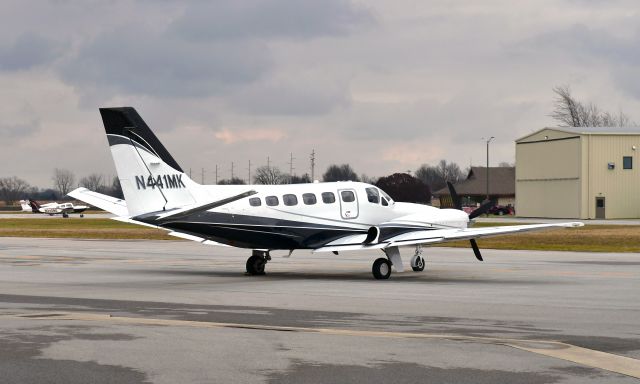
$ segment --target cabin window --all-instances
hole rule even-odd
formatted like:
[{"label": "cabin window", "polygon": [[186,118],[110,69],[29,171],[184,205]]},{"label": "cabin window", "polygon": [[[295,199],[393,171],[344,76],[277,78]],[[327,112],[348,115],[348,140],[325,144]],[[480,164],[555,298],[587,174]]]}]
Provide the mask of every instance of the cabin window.
[{"label": "cabin window", "polygon": [[378,188],[374,188],[370,187],[366,188],[367,198],[370,203],[373,203],[378,204],[380,199],[379,193],[377,189]]},{"label": "cabin window", "polygon": [[253,206],[261,206],[261,199],[259,198],[250,198],[249,201],[250,205]]},{"label": "cabin window", "polygon": [[266,205],[269,206],[275,206],[279,205],[279,201],[277,196],[267,196],[265,199]]},{"label": "cabin window", "polygon": [[334,193],[330,192],[325,192],[321,194],[323,202],[327,204],[330,204],[335,202],[335,197]]},{"label": "cabin window", "polygon": [[624,156],[623,159],[623,169],[632,169],[633,167],[632,160],[634,159],[630,156]]},{"label": "cabin window", "polygon": [[388,206],[388,204],[387,200],[383,197],[381,197],[381,201],[383,206]]},{"label": "cabin window", "polygon": [[293,206],[298,204],[298,200],[296,195],[292,194],[285,194],[283,197],[283,201],[284,205],[289,206]]},{"label": "cabin window", "polygon": [[351,202],[355,201],[355,196],[353,192],[351,191],[341,191],[341,195],[343,203],[344,202]]},{"label": "cabin window", "polygon": [[311,193],[306,193],[302,195],[303,201],[305,205],[313,205],[317,202],[315,194]]}]

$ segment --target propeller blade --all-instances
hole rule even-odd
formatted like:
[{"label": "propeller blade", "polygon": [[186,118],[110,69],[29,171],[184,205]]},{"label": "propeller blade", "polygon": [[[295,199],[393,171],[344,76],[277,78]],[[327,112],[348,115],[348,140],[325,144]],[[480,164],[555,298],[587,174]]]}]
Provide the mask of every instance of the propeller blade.
[{"label": "propeller blade", "polygon": [[483,261],[479,248],[475,239],[470,239],[470,242],[474,253],[476,258],[480,261]]},{"label": "propeller blade", "polygon": [[462,205],[458,195],[457,194],[454,187],[451,182],[447,182],[448,189],[449,189],[452,201],[455,208],[459,210],[462,210]]},{"label": "propeller blade", "polygon": [[495,205],[493,201],[487,201],[484,203],[478,208],[469,214],[469,219],[473,219],[485,213],[491,208]]}]

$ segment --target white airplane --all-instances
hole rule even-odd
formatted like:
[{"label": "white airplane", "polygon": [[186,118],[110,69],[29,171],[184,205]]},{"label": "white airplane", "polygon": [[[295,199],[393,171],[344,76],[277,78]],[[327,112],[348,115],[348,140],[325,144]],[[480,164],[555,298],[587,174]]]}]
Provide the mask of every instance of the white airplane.
[{"label": "white airplane", "polygon": [[[109,144],[126,201],[80,188],[68,193],[72,197],[115,214],[116,220],[169,230],[169,235],[212,245],[240,247],[253,250],[246,263],[247,273],[253,275],[264,274],[266,263],[271,260],[270,251],[283,250],[309,249],[315,252],[333,252],[380,249],[386,256],[374,260],[372,271],[375,279],[389,279],[393,267],[398,272],[405,270],[399,247],[411,246],[416,250],[409,264],[414,271],[424,271],[425,261],[421,254],[422,246],[451,241],[469,240],[477,259],[483,261],[475,238],[561,227],[582,227],[580,222],[472,228],[473,219],[486,211],[492,204],[486,204],[469,214],[459,209],[441,209],[419,204],[396,202],[385,192],[373,185],[353,181],[286,185],[200,185],[189,178],[133,108],[100,108]],[[455,206],[461,208],[458,197],[450,185]]]},{"label": "white airplane", "polygon": [[72,203],[59,203],[55,202],[43,204],[42,205],[37,202],[33,200],[20,200],[22,211],[37,213],[41,213],[48,214],[52,216],[56,214],[60,214],[64,217],[67,218],[70,213],[79,213],[80,217],[84,217],[83,212],[89,208],[89,206],[79,205],[75,205]]}]

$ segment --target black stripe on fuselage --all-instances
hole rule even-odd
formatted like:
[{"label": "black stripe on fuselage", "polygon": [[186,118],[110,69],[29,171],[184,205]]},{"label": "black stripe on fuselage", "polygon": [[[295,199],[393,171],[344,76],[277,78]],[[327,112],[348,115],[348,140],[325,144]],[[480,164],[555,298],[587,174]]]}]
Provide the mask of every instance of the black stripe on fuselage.
[{"label": "black stripe on fuselage", "polygon": [[[186,217],[182,217],[178,220],[157,220],[157,215],[144,215],[133,218],[135,220],[190,234],[221,243],[243,248],[262,249],[315,249],[348,235],[367,234],[367,229],[364,225],[354,226],[337,226],[272,218],[268,217],[244,215],[205,211],[192,214]],[[382,241],[397,235],[418,230],[428,230],[437,228],[411,227],[404,226],[394,227],[385,226]]]}]

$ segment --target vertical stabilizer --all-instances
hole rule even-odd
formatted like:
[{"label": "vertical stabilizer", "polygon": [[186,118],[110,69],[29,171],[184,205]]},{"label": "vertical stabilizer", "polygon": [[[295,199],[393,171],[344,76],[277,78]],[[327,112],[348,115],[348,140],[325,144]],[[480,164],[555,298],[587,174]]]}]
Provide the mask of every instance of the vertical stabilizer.
[{"label": "vertical stabilizer", "polygon": [[100,110],[113,158],[126,201],[127,208],[131,216],[185,206],[195,203],[193,191],[200,187],[188,177],[147,125],[133,107],[121,107],[119,108],[101,108]]}]

